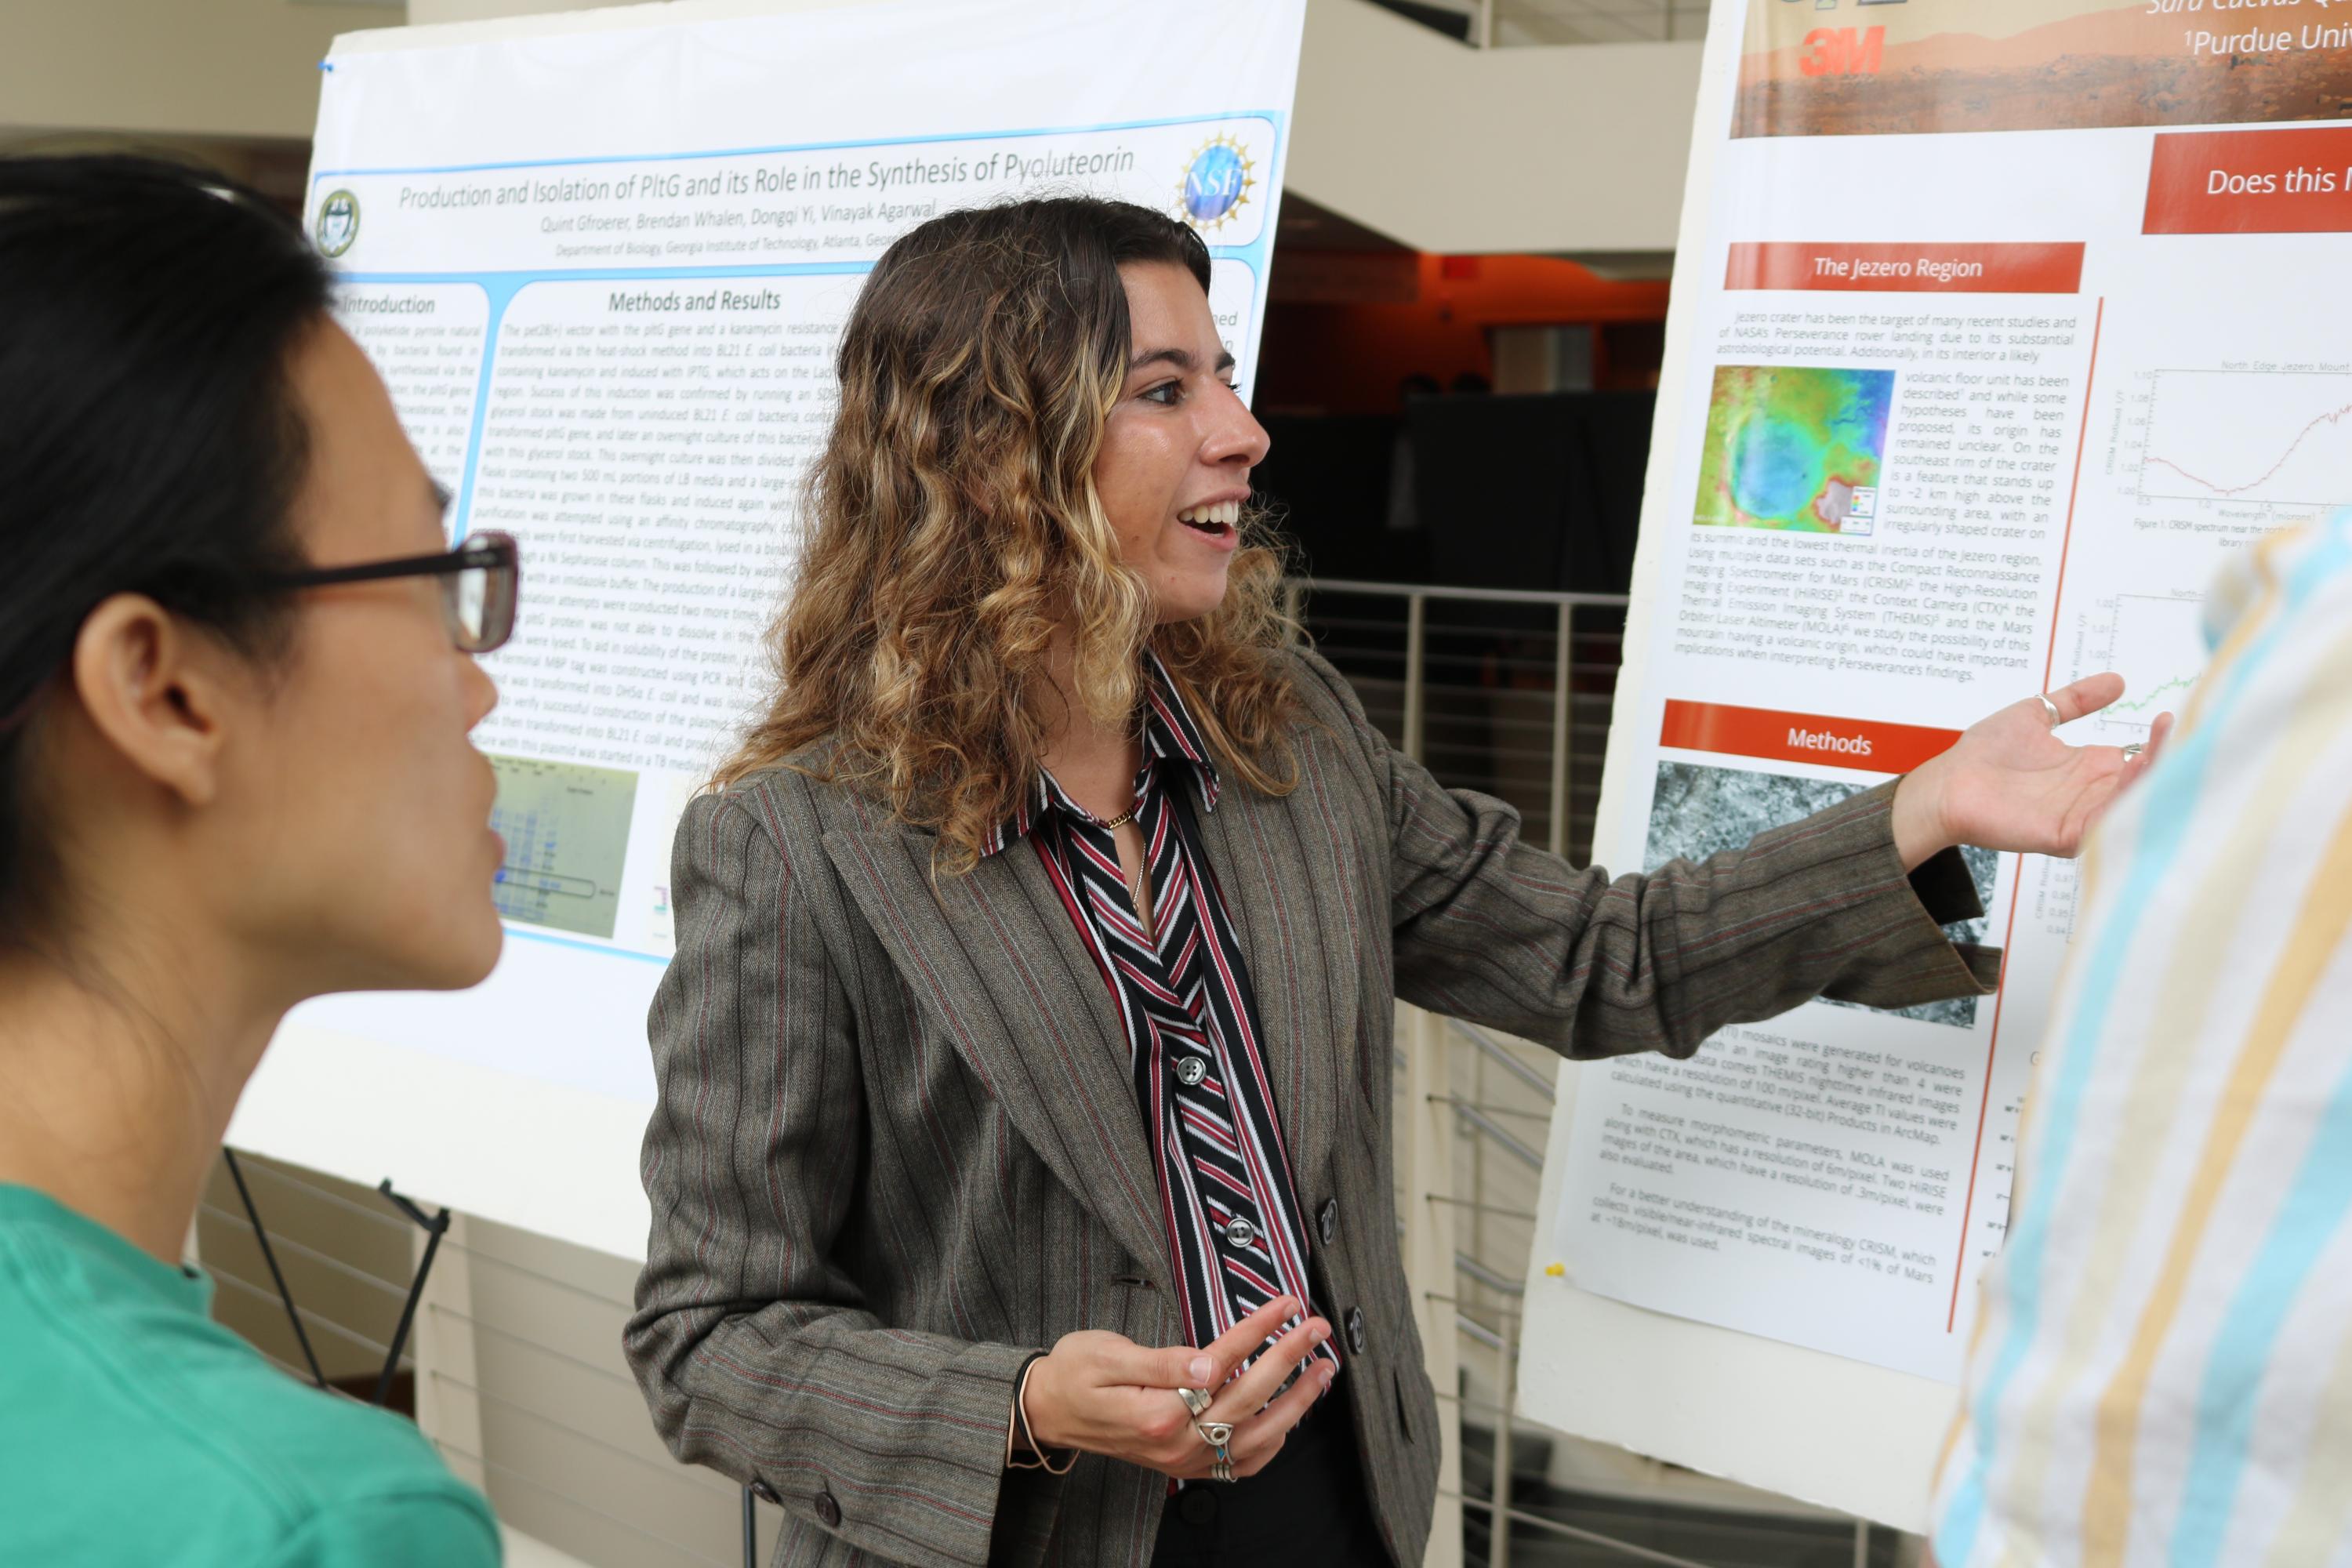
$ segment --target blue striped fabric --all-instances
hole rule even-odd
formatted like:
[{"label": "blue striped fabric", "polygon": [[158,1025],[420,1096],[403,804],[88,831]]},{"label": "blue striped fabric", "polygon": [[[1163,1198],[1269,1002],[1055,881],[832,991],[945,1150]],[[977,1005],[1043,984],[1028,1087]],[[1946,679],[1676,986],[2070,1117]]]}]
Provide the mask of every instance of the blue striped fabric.
[{"label": "blue striped fabric", "polygon": [[1937,1482],[1934,1548],[1943,1568],[2062,1564],[2095,1568],[2299,1568],[2352,1561],[2352,513],[2239,551],[2207,601],[2215,654],[2167,757],[2097,831],[2086,858],[2084,907],[2025,1122],[2014,1215],[2004,1255],[1989,1272],[1958,1421]]}]

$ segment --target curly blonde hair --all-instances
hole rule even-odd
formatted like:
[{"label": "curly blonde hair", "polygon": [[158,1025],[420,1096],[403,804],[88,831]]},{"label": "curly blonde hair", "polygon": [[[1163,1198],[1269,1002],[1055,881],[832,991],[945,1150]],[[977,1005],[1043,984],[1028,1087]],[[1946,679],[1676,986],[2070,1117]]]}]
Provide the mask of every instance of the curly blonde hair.
[{"label": "curly blonde hair", "polygon": [[[840,405],[827,444],[808,479],[798,580],[768,639],[778,694],[717,775],[721,785],[780,763],[873,791],[902,821],[938,831],[937,870],[965,872],[1038,779],[1043,745],[1066,698],[1046,671],[1049,645],[1065,629],[1074,644],[1074,699],[1099,723],[1136,721],[1144,649],[1156,650],[1223,767],[1265,794],[1286,795],[1296,780],[1285,735],[1294,700],[1277,652],[1296,631],[1281,607],[1282,560],[1262,511],[1246,517],[1222,605],[1200,620],[1156,626],[1149,588],[1124,564],[1091,476],[1132,346],[1121,265],[1174,263],[1209,288],[1210,258],[1197,233],[1135,205],[1073,196],[955,212],[925,222],[889,247],[864,287],[839,346]],[[830,739],[821,764],[794,756]]]}]

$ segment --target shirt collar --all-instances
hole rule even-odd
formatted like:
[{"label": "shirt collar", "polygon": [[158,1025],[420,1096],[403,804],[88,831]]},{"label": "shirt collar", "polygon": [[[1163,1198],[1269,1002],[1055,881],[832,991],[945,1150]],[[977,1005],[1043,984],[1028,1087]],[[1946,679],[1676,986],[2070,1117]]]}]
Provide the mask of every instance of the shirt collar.
[{"label": "shirt collar", "polygon": [[63,1205],[37,1189],[0,1182],[0,1246],[5,1246],[9,1231],[21,1229],[44,1231],[54,1244],[71,1249],[81,1265],[104,1273],[103,1289],[137,1290],[172,1308],[203,1317],[209,1314],[213,1282],[209,1276],[169,1264],[145,1252],[127,1237]]},{"label": "shirt collar", "polygon": [[[1175,683],[1154,650],[1145,649],[1145,687],[1144,763],[1137,782],[1139,797],[1154,768],[1165,763],[1190,772],[1204,811],[1214,811],[1221,790],[1221,779],[1206,742]],[[988,858],[1025,836],[1048,814],[1076,809],[1046,771],[1040,767],[1012,816],[996,828],[981,847],[981,858]]]}]

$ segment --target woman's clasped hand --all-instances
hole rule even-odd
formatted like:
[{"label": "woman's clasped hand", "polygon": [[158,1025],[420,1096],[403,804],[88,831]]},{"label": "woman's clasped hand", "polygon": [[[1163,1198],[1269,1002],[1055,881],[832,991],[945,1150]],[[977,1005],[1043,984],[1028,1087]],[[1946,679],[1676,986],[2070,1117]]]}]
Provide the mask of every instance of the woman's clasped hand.
[{"label": "woman's clasped hand", "polygon": [[[1227,1450],[1235,1479],[1255,1474],[1280,1451],[1287,1436],[1331,1385],[1337,1365],[1319,1358],[1284,1390],[1282,1385],[1330,1335],[1330,1324],[1321,1317],[1309,1317],[1274,1338],[1301,1310],[1297,1300],[1285,1297],[1261,1306],[1205,1348],[1142,1346],[1115,1332],[1084,1330],[1065,1335],[1031,1372],[1023,1399],[1031,1434],[1042,1447],[1097,1453],[1184,1479],[1208,1479],[1219,1457],[1198,1427],[1223,1422],[1233,1428]],[[1196,1421],[1178,1389],[1213,1391],[1214,1400]],[[1234,1377],[1234,1369],[1255,1354],[1246,1369]]]}]

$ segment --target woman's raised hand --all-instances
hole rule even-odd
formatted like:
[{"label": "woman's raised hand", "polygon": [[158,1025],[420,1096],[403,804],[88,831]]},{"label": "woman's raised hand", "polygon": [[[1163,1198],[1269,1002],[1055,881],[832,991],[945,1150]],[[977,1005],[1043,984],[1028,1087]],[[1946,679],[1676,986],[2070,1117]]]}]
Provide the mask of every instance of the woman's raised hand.
[{"label": "woman's raised hand", "polygon": [[[1273,1395],[1296,1367],[1329,1337],[1330,1324],[1319,1317],[1307,1319],[1269,1347],[1264,1342],[1301,1309],[1296,1300],[1283,1298],[1263,1306],[1207,1347],[1146,1348],[1110,1331],[1083,1330],[1065,1336],[1030,1372],[1024,1405],[1033,1440],[1047,1448],[1075,1448],[1103,1455],[1185,1479],[1207,1479],[1217,1456],[1200,1433],[1179,1388],[1206,1389],[1216,1397],[1200,1421],[1232,1425],[1228,1453],[1235,1479],[1254,1474],[1278,1452],[1288,1434],[1328,1387],[1334,1369],[1327,1360],[1309,1367],[1277,1401]],[[1248,1371],[1228,1383],[1234,1369],[1256,1352]]]},{"label": "woman's raised hand", "polygon": [[2122,792],[2146,773],[2173,725],[2169,713],[2157,717],[2145,749],[2135,756],[2115,746],[2071,746],[2054,733],[2055,727],[2102,710],[2124,695],[2120,675],[2098,674],[2046,694],[2057,711],[2055,722],[2038,697],[2012,703],[1970,727],[1951,748],[1904,778],[1895,795],[1893,823],[1896,847],[1907,869],[1956,843],[1992,849],[2072,857],[2088,829]]}]

